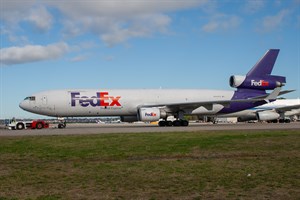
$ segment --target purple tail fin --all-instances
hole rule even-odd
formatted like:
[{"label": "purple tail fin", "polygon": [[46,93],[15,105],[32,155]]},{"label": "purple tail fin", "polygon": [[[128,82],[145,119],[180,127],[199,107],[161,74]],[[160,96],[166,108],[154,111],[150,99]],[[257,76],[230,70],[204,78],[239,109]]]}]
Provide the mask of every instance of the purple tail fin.
[{"label": "purple tail fin", "polygon": [[258,77],[266,75],[270,75],[272,73],[273,67],[275,63],[280,50],[278,49],[271,49],[266,52],[266,53],[253,67],[247,74],[247,76]]}]

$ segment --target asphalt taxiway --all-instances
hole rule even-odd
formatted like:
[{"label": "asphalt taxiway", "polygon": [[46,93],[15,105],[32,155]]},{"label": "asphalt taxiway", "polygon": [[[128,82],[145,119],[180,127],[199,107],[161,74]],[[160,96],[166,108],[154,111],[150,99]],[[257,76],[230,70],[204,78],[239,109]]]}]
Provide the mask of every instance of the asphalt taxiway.
[{"label": "asphalt taxiway", "polygon": [[279,124],[257,123],[248,123],[226,124],[214,124],[192,123],[187,127],[160,127],[156,125],[148,124],[68,124],[66,129],[60,129],[56,128],[56,125],[52,125],[47,129],[34,130],[30,129],[22,130],[16,130],[0,129],[0,137],[11,136],[32,136],[55,135],[77,135],[92,134],[125,133],[142,133],[165,132],[183,132],[206,131],[231,130],[290,130],[300,130],[300,122],[294,122],[296,123]]}]

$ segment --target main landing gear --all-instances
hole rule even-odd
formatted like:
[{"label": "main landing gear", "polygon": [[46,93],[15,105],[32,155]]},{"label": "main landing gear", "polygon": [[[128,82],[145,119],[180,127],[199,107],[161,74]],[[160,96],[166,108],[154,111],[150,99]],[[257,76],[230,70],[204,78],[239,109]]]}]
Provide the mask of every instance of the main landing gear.
[{"label": "main landing gear", "polygon": [[189,124],[190,123],[186,120],[182,120],[180,119],[178,120],[172,121],[162,120],[164,121],[159,121],[158,125],[161,127],[166,126],[188,126]]},{"label": "main landing gear", "polygon": [[171,121],[167,120],[167,118],[163,119],[165,120],[159,121],[158,125],[161,127],[166,126],[177,126],[175,127],[182,126],[188,126],[189,124],[190,123],[186,120],[184,120],[184,112],[180,111],[179,111],[175,113],[174,118],[177,120]]}]

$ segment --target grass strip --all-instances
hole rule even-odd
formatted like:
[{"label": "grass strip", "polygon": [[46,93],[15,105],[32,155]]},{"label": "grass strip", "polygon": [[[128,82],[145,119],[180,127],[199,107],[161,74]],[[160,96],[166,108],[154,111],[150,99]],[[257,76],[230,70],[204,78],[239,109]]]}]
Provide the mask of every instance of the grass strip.
[{"label": "grass strip", "polygon": [[300,199],[300,179],[299,175],[300,159],[300,131],[217,131],[154,133],[109,134],[93,135],[12,137],[3,137],[0,141],[0,200],[5,199],[204,199],[254,199]]}]

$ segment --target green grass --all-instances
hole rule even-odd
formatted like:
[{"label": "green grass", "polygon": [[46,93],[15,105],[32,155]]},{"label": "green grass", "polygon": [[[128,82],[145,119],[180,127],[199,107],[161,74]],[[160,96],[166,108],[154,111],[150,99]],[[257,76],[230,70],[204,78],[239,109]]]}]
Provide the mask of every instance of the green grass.
[{"label": "green grass", "polygon": [[300,131],[200,131],[202,132],[116,134],[68,136],[4,137],[0,138],[0,200],[9,199],[122,199],[235,199],[300,199]]}]

